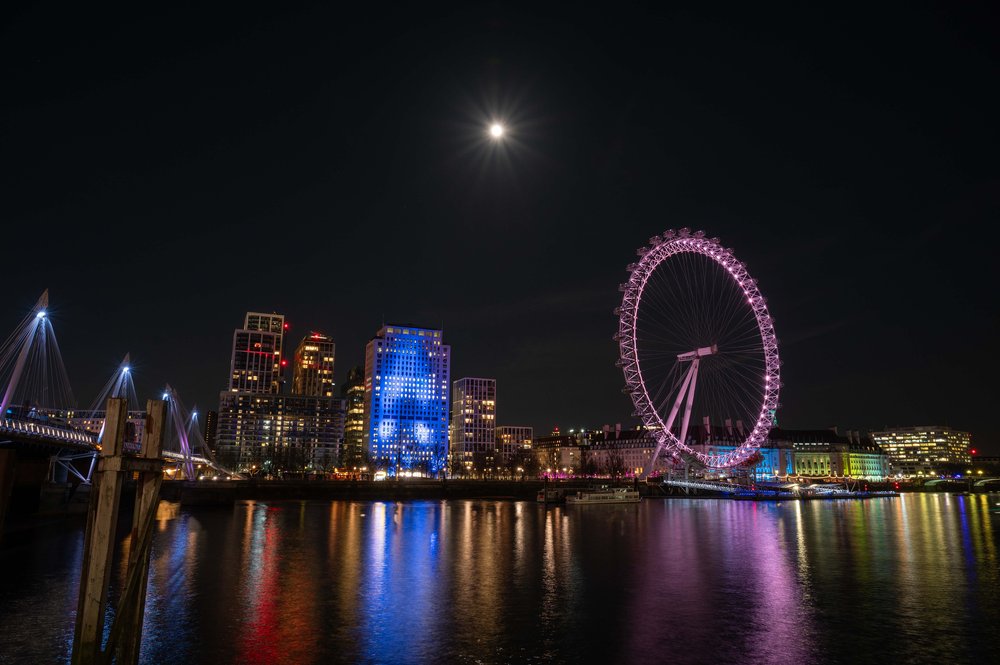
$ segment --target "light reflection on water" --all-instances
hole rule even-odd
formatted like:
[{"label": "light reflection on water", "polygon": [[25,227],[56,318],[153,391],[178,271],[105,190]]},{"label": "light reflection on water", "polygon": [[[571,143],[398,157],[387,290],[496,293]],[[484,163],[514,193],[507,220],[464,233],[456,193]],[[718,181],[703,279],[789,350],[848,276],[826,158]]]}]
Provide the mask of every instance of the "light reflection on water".
[{"label": "light reflection on water", "polygon": [[[158,509],[142,657],[148,663],[473,662],[766,662],[770,663],[987,661],[1000,647],[994,628],[1000,616],[997,532],[988,496],[915,495],[872,501],[762,503],[702,500],[645,501],[634,506],[544,507],[529,503],[482,501],[428,502],[241,503],[229,509],[187,510],[165,502]],[[0,563],[7,572],[0,585],[0,662],[65,662],[68,658],[82,546],[82,523],[64,523],[9,537],[0,548]],[[122,534],[120,552],[127,552],[128,538]]]}]

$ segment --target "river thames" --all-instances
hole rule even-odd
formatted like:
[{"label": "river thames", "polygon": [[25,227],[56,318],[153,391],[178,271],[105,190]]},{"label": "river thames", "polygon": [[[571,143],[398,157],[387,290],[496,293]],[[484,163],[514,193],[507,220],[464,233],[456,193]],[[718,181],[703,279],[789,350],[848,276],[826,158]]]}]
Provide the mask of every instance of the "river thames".
[{"label": "river thames", "polygon": [[[647,500],[631,506],[544,507],[530,502],[474,501],[238,503],[228,508],[190,510],[162,501],[152,557],[142,657],[145,663],[656,663],[990,662],[1000,650],[1000,574],[997,549],[1000,544],[1000,495],[906,494],[899,498],[778,503],[696,499]],[[69,661],[82,548],[83,522],[63,521],[9,535],[0,547],[0,663],[52,663]]]}]

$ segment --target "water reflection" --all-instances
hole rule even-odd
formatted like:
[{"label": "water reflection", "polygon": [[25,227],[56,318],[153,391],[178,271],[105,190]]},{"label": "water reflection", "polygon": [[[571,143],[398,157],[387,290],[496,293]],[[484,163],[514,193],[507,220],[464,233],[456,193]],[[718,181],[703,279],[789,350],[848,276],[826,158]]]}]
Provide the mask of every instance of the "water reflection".
[{"label": "water reflection", "polygon": [[[994,633],[1000,595],[996,530],[988,496],[907,495],[897,500],[763,503],[697,500],[646,501],[634,506],[542,507],[534,504],[490,501],[430,502],[241,503],[229,509],[189,511],[172,504],[160,504],[152,557],[142,661],[159,663],[464,662],[762,662],[775,663],[987,660],[1000,644]],[[19,572],[0,583],[0,659],[15,662],[65,662],[69,654],[83,524],[42,529],[0,547],[0,565]],[[122,533],[120,553],[126,553],[129,539]]]}]

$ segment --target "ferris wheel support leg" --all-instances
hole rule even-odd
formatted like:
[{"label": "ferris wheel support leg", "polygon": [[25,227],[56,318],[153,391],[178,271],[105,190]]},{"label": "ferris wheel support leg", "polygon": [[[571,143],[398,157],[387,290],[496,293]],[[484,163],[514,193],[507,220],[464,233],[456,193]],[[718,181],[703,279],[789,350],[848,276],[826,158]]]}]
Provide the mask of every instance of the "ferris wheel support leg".
[{"label": "ferris wheel support leg", "polygon": [[682,445],[686,445],[686,438],[693,405],[693,401],[697,379],[699,363],[699,359],[695,358],[692,362],[691,368],[689,371],[690,381],[690,385],[688,390],[680,437],[680,441]]},{"label": "ferris wheel support leg", "polygon": [[[696,363],[692,363],[692,367],[688,371],[681,388],[675,401],[664,427],[665,431],[669,431],[672,427],[692,380],[692,371],[696,369]],[[663,441],[659,441],[647,465],[644,469],[641,478],[644,482],[653,470],[653,468],[663,448]],[[690,411],[690,404],[688,408]]]}]

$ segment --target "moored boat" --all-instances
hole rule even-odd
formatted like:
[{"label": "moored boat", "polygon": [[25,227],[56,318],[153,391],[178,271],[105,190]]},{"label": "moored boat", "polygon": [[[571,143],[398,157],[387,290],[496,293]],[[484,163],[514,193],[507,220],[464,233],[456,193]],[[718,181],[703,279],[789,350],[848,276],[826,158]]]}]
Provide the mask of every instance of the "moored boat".
[{"label": "moored boat", "polygon": [[585,490],[581,490],[567,496],[565,501],[569,504],[584,505],[595,504],[617,504],[638,503],[641,497],[637,490],[624,487],[616,487],[602,486]]},{"label": "moored boat", "polygon": [[567,488],[558,487],[556,488],[546,488],[539,490],[536,496],[537,503],[562,503],[566,502]]}]

